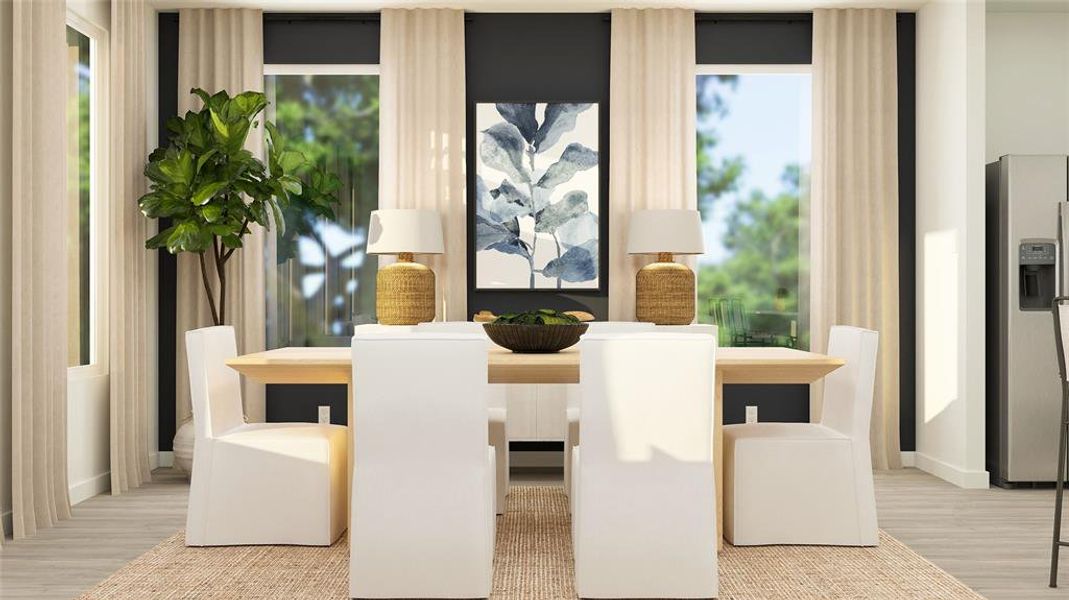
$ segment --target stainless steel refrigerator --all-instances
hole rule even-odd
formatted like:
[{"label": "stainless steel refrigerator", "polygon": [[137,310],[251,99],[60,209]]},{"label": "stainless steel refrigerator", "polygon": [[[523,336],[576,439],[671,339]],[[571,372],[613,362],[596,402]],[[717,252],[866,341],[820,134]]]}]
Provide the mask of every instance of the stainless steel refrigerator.
[{"label": "stainless steel refrigerator", "polygon": [[1053,482],[1056,476],[1061,395],[1051,309],[1052,298],[1066,293],[1066,238],[1069,233],[1069,155],[1008,155],[987,166],[987,296],[986,300],[987,376],[987,463],[992,482],[1005,488]]}]

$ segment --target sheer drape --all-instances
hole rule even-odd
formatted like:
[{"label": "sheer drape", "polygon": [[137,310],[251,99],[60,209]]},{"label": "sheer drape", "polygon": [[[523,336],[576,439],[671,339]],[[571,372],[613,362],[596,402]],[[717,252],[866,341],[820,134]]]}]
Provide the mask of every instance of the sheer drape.
[{"label": "sheer drape", "polygon": [[[610,159],[609,219],[614,233],[609,240],[609,319],[630,321],[635,319],[635,275],[650,259],[627,254],[627,232],[631,212],[637,209],[697,209],[695,27],[693,10],[675,9],[614,9],[611,22],[610,98]],[[693,257],[686,260],[693,269]]]},{"label": "sheer drape", "polygon": [[[872,458],[877,469],[901,467],[899,435],[898,182],[896,17],[893,9],[814,10],[813,51],[813,140],[811,194],[809,213],[811,349],[825,352],[829,327],[835,324],[855,325],[879,331],[880,343],[871,430]],[[820,386],[813,386],[812,414],[820,415]]]},{"label": "sheer drape", "polygon": [[[179,12],[179,114],[199,105],[200,100],[189,94],[191,88],[200,87],[211,93],[224,90],[233,95],[249,90],[263,91],[263,46],[262,11],[249,9],[184,9]],[[244,237],[244,245],[227,264],[228,293],[227,302],[227,324],[234,326],[240,354],[264,350],[266,298],[264,253],[265,237],[262,227],[250,225],[251,233]],[[176,418],[179,425],[191,417],[188,375],[184,345],[185,331],[212,324],[209,307],[202,284],[197,255],[182,252],[178,257],[177,312]],[[244,378],[243,389],[246,418],[253,423],[265,420],[264,385]],[[263,153],[262,125],[250,133],[246,148],[260,157]]]},{"label": "sheer drape", "polygon": [[49,527],[70,516],[67,474],[67,363],[68,359],[67,254],[56,249],[64,239],[56,233],[67,231],[66,159],[67,155],[66,80],[61,74],[67,72],[65,21],[66,11],[64,0],[38,0],[33,2],[1,0],[0,58],[3,74],[0,79],[11,83],[0,89],[3,134],[0,138],[5,165],[0,172],[3,242],[0,254],[6,271],[2,290],[5,325],[4,345],[5,371],[10,364],[10,385],[2,391],[11,401],[12,497],[13,533],[16,539],[33,536],[38,529]]},{"label": "sheer drape", "polygon": [[150,333],[155,315],[155,295],[145,291],[155,289],[154,254],[147,251],[143,244],[155,229],[140,211],[136,200],[147,191],[143,171],[147,155],[146,70],[146,13],[144,0],[127,0],[111,4],[110,59],[110,118],[111,178],[110,210],[109,365],[111,489],[113,495],[137,487],[150,478],[149,441],[152,425],[149,418],[149,402],[155,398],[150,392],[150,374],[154,372],[154,348],[150,348]]},{"label": "sheer drape", "polygon": [[436,273],[436,318],[440,320],[467,320],[466,293],[467,287],[465,175],[465,52],[463,11],[443,9],[386,9],[381,12],[379,204],[380,208],[420,208],[437,210],[442,217],[445,251],[442,255],[417,257],[418,261],[429,265]]}]

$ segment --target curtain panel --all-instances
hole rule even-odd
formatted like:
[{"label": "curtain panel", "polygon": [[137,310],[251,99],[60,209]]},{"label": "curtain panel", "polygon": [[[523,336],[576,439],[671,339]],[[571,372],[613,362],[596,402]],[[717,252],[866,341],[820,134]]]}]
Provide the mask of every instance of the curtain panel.
[{"label": "curtain panel", "polygon": [[141,213],[136,201],[148,190],[143,171],[147,155],[146,60],[146,13],[144,0],[128,0],[111,4],[110,111],[111,165],[109,299],[109,372],[111,491],[114,496],[150,480],[149,441],[153,425],[149,417],[149,402],[155,398],[150,391],[150,376],[154,371],[155,348],[150,336],[155,318],[155,297],[144,290],[155,290],[155,254],[145,250],[144,243],[156,230]]},{"label": "curtain panel", "polygon": [[[465,128],[466,120],[464,12],[459,10],[441,9],[384,9],[381,18],[380,78],[379,208],[418,208],[435,210],[441,215],[445,245],[445,254],[418,258],[436,272],[436,320],[467,320],[467,256],[465,178]],[[380,257],[380,264],[387,264],[389,257]]]},{"label": "curtain panel", "polygon": [[[192,88],[201,87],[211,94],[224,89],[232,95],[247,91],[264,91],[262,10],[249,9],[184,9],[179,11],[178,113],[182,114],[200,105],[200,100],[188,93]],[[260,351],[265,347],[266,326],[265,245],[267,237],[262,227],[251,225],[243,246],[227,264],[228,295],[227,300],[227,324],[235,327],[239,354]],[[186,331],[212,325],[210,309],[201,281],[200,267],[196,255],[189,253],[178,254],[176,336],[176,419],[179,426],[192,416],[184,338]],[[265,390],[263,384],[243,378],[243,393],[246,418],[251,422],[265,421]],[[259,156],[263,155],[263,126],[251,131],[245,148]],[[219,285],[212,274],[214,287]]]},{"label": "curtain panel", "polygon": [[[609,219],[615,234],[609,239],[609,319],[628,321],[635,319],[635,279],[637,271],[650,262],[651,258],[627,255],[627,233],[631,212],[638,209],[697,209],[695,23],[693,9],[613,9],[611,17],[610,84],[610,148]],[[683,260],[693,268],[696,261],[692,256]]]},{"label": "curtain panel", "polygon": [[0,83],[0,106],[2,110],[0,144],[4,164],[0,171],[0,200],[2,239],[4,331],[4,370],[5,396],[10,394],[11,416],[11,461],[13,534],[16,539],[26,538],[70,516],[67,474],[67,289],[67,253],[56,251],[56,231],[67,231],[67,190],[66,169],[67,145],[67,91],[65,78],[57,75],[67,71],[66,38],[66,8],[64,0],[39,0],[32,2],[0,0]]},{"label": "curtain panel", "polygon": [[[901,467],[899,435],[899,372],[898,157],[896,12],[889,9],[819,9],[814,12],[813,43],[813,140],[811,194],[809,210],[811,349],[826,352],[830,325],[840,324],[860,326],[878,331],[880,335],[870,439],[874,467],[884,469]],[[822,386],[813,385],[812,417],[820,418]]]}]

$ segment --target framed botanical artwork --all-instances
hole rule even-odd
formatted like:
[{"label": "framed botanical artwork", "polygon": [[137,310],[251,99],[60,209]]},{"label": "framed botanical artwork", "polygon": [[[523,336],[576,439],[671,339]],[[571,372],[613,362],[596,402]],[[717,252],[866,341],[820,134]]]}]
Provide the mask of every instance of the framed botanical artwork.
[{"label": "framed botanical artwork", "polygon": [[474,229],[476,290],[599,290],[599,120],[597,103],[480,103],[476,104],[475,125],[476,159]]}]

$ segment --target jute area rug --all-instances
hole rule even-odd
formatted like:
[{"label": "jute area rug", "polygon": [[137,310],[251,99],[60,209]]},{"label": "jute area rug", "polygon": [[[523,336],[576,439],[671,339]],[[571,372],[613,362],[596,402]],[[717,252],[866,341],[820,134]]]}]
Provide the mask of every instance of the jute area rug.
[{"label": "jute area rug", "polygon": [[[348,547],[345,538],[329,548],[276,546],[185,548],[183,534],[177,533],[116,572],[81,597],[85,600],[122,599],[214,599],[315,600],[348,598]],[[892,600],[927,599],[951,600],[983,598],[885,532],[881,532],[880,545],[875,548],[791,547],[736,548],[726,545],[719,557],[720,598],[735,600],[837,600],[841,599]],[[511,489],[507,514],[499,517],[492,594],[494,600],[574,600],[572,551],[566,498],[560,487],[522,486]]]}]

